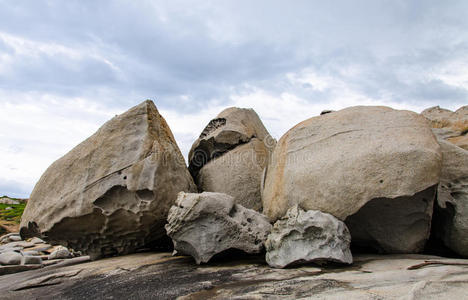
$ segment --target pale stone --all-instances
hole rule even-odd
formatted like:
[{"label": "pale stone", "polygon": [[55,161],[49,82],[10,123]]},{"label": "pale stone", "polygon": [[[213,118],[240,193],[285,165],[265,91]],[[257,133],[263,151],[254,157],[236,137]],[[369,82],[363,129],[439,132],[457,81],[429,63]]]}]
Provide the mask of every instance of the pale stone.
[{"label": "pale stone", "polygon": [[174,206],[170,210],[166,228],[168,236],[172,238],[174,247],[178,254],[192,255],[197,264],[207,262],[215,255],[229,249],[236,249],[251,253],[260,253],[264,247],[263,243],[266,239],[271,229],[271,225],[263,215],[253,210],[245,208],[235,203],[234,198],[226,194],[205,192],[200,194],[180,193]]},{"label": "pale stone", "polygon": [[331,215],[317,211],[311,210],[306,212],[296,205],[288,210],[285,216],[274,224],[273,228],[265,244],[267,253],[266,260],[269,265],[276,268],[283,268],[289,265],[313,262],[319,264],[327,262],[335,262],[351,264],[353,260],[350,248],[351,236],[345,224]]}]

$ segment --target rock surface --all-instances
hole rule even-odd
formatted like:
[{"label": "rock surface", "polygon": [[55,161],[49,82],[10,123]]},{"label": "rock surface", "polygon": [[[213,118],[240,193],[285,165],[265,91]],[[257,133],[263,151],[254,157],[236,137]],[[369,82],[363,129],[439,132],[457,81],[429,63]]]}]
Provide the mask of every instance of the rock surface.
[{"label": "rock surface", "polygon": [[440,138],[442,138],[468,151],[468,106],[464,106],[455,111],[455,112],[435,106],[424,110],[421,114],[431,121],[431,124],[434,129],[434,133]]},{"label": "rock surface", "polygon": [[[0,299],[84,299],[90,297],[100,299],[276,299],[438,299],[465,299],[468,286],[467,264],[468,260],[450,259],[432,256],[414,255],[359,255],[354,257],[354,264],[350,267],[309,267],[282,269],[273,269],[268,267],[261,256],[234,260],[230,262],[220,261],[200,266],[194,265],[190,257],[171,257],[170,253],[139,253],[68,266],[56,265],[17,274],[0,276]],[[432,264],[411,270],[407,268],[424,263],[426,260],[435,264]]]},{"label": "rock surface", "polygon": [[48,168],[34,188],[23,215],[21,226],[22,237],[45,236],[48,242],[58,243],[90,254],[95,257],[100,256],[127,253],[156,240],[164,236],[164,225],[168,211],[179,191],[193,191],[195,187],[176,142],[165,120],[158,112],[152,101],[148,100],[107,122],[97,132],[54,163]]},{"label": "rock surface", "polygon": [[274,224],[273,228],[265,244],[267,253],[266,260],[269,265],[276,268],[282,268],[293,264],[313,262],[321,264],[329,261],[348,264],[352,264],[352,255],[350,249],[351,236],[345,224],[331,215],[317,211],[310,210],[306,212],[296,205],[288,210],[285,216]]},{"label": "rock surface", "polygon": [[193,144],[189,154],[189,169],[200,191],[218,192],[229,194],[235,198],[235,202],[245,207],[259,211],[262,207],[260,186],[263,172],[267,164],[272,150],[276,142],[269,134],[258,116],[252,109],[244,109],[232,107],[224,110],[208,124],[199,137]]},{"label": "rock surface", "polygon": [[166,228],[168,236],[172,238],[176,252],[182,254],[191,255],[198,264],[207,262],[215,255],[229,249],[236,249],[251,253],[259,253],[264,247],[263,243],[266,239],[271,229],[271,225],[263,215],[253,210],[245,208],[234,202],[234,198],[226,194],[206,192],[200,194],[186,193],[181,192],[178,197],[175,206],[171,207]]},{"label": "rock surface", "polygon": [[13,251],[7,251],[0,254],[0,264],[3,265],[17,265],[21,264],[22,256],[20,253]]},{"label": "rock surface", "polygon": [[468,151],[454,145],[446,141],[439,139],[442,151],[443,161],[441,180],[438,191],[438,196],[435,208],[435,214],[433,227],[433,231],[437,238],[441,239],[447,247],[459,254],[468,257],[468,159]]},{"label": "rock surface", "polygon": [[[394,210],[400,210],[401,198],[414,210],[404,221],[408,224],[415,224],[416,228],[411,234],[419,236],[418,242],[401,250],[397,244],[392,249],[396,252],[417,252],[422,250],[420,240],[426,240],[429,235],[433,198],[420,196],[420,192],[429,195],[433,195],[440,178],[441,162],[440,148],[425,118],[413,112],[395,110],[385,107],[353,107],[309,119],[295,126],[280,139],[274,151],[267,171],[263,193],[263,201],[264,213],[273,221],[278,220],[291,207],[297,204],[307,210],[318,210],[332,215],[343,221],[367,205],[372,206],[372,211],[377,211],[392,215]],[[398,231],[393,233],[405,239],[407,233]],[[380,223],[381,227],[393,225]],[[384,232],[389,232],[392,228],[386,228]]]}]

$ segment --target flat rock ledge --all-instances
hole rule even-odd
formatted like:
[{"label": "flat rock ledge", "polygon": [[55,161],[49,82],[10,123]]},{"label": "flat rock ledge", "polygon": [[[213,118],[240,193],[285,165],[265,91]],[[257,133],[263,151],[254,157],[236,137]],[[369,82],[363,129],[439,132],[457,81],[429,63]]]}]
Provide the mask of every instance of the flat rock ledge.
[{"label": "flat rock ledge", "polygon": [[335,262],[347,264],[352,264],[353,260],[350,248],[351,236],[348,229],[344,223],[333,216],[329,214],[314,210],[304,211],[297,204],[287,211],[286,215],[274,224],[272,231],[265,244],[267,252],[266,256],[266,260],[269,265],[276,268],[283,268],[290,265],[312,262],[319,264],[327,262]]},{"label": "flat rock ledge", "polygon": [[226,194],[206,192],[200,194],[180,192],[175,204],[170,210],[166,227],[167,234],[173,241],[175,253],[184,254],[192,256],[198,264],[207,262],[215,255],[229,249],[236,249],[251,253],[260,253],[264,248],[264,243],[271,229],[271,225],[265,216],[255,211],[236,204],[234,198]]}]

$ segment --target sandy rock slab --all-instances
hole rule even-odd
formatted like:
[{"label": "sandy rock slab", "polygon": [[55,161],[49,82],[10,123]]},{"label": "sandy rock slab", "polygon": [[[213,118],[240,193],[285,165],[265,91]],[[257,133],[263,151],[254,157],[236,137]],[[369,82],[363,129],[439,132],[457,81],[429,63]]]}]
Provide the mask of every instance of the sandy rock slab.
[{"label": "sandy rock slab", "polygon": [[105,123],[98,131],[51,165],[43,174],[33,190],[22,217],[20,232],[23,238],[38,236],[53,244],[59,244],[96,257],[126,253],[155,242],[165,235],[164,226],[168,212],[180,191],[190,191],[197,190],[170,129],[152,101],[147,100]]},{"label": "sandy rock slab", "polygon": [[260,253],[264,247],[264,242],[271,229],[271,225],[264,215],[235,203],[234,198],[226,194],[206,192],[199,194],[180,192],[175,205],[170,210],[166,227],[168,236],[172,238],[175,251],[179,254],[191,255],[198,264],[207,262],[215,255],[229,249],[236,249],[251,253]]},{"label": "sandy rock slab", "polygon": [[275,223],[272,230],[265,244],[267,252],[266,256],[266,260],[269,265],[276,268],[283,268],[289,265],[314,262],[320,264],[327,262],[335,262],[349,264],[353,261],[350,249],[351,236],[345,224],[341,221],[331,215],[317,211],[305,211],[296,205],[289,210],[283,218]]},{"label": "sandy rock slab", "polygon": [[170,253],[140,253],[130,255],[104,259],[70,266],[53,266],[16,274],[0,276],[0,299],[83,299],[88,298],[105,299],[195,299],[366,299],[465,299],[468,286],[468,260],[450,259],[435,256],[413,255],[356,255],[352,266],[332,266],[274,269],[266,265],[262,256],[251,256],[241,259],[232,258],[228,261],[215,261],[202,265],[196,265],[190,257],[182,256],[173,257]]}]

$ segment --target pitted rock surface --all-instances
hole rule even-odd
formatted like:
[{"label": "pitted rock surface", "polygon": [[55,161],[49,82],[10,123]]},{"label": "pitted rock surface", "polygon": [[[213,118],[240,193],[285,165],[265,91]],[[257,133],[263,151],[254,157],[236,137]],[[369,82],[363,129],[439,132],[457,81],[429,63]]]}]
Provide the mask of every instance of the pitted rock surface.
[{"label": "pitted rock surface", "polygon": [[296,264],[314,262],[320,264],[327,262],[335,262],[349,264],[353,261],[350,249],[351,236],[345,224],[331,215],[317,211],[310,210],[306,212],[296,205],[288,210],[285,216],[274,224],[273,228],[265,244],[267,252],[266,256],[266,260],[269,265],[276,268],[283,268],[289,265]]},{"label": "pitted rock surface", "polygon": [[180,193],[174,206],[170,210],[166,227],[167,233],[173,240],[175,251],[179,254],[191,255],[198,264],[207,262],[215,255],[229,249],[236,249],[251,253],[260,253],[264,247],[264,243],[271,229],[271,225],[263,215],[253,210],[244,208],[234,202],[234,198],[228,195],[219,193],[204,192],[200,194],[186,193]]},{"label": "pitted rock surface", "polygon": [[94,256],[100,256],[127,253],[156,240],[164,236],[164,226],[168,211],[180,191],[194,191],[195,187],[176,142],[165,120],[158,112],[153,102],[148,100],[107,122],[97,132],[54,163],[48,168],[34,188],[23,215],[21,225],[21,234],[23,238],[35,236],[42,237],[49,242],[61,244]]}]

